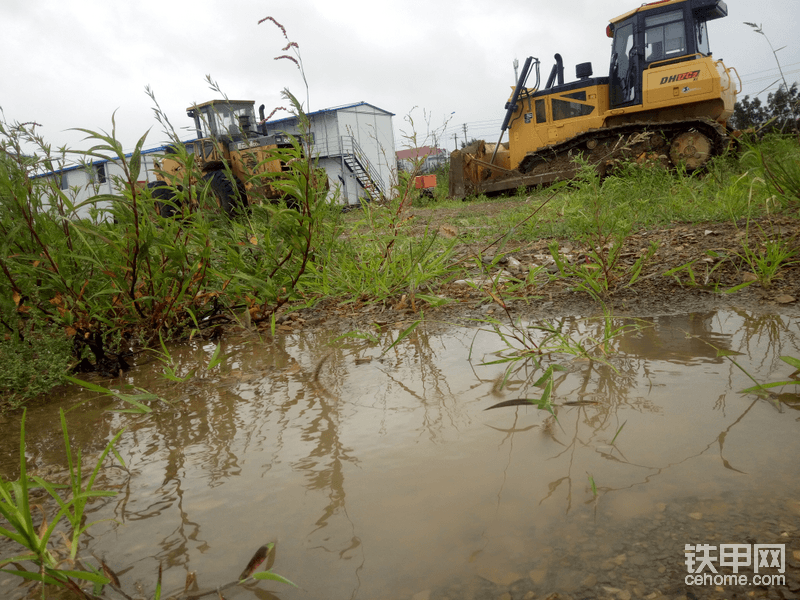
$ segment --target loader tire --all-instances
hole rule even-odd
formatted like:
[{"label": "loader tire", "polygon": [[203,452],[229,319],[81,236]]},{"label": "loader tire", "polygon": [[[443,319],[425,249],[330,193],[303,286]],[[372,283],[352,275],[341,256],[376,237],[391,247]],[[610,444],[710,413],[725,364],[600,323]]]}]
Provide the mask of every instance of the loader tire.
[{"label": "loader tire", "polygon": [[180,212],[180,201],[176,199],[174,190],[168,186],[166,182],[158,180],[148,183],[147,186],[151,191],[151,196],[156,200],[155,207],[161,217],[168,218],[173,217],[176,213]]},{"label": "loader tire", "polygon": [[243,185],[234,177],[232,182],[225,171],[217,170],[206,174],[203,179],[208,182],[211,191],[214,195],[220,208],[229,216],[232,216],[248,205],[246,193]]}]

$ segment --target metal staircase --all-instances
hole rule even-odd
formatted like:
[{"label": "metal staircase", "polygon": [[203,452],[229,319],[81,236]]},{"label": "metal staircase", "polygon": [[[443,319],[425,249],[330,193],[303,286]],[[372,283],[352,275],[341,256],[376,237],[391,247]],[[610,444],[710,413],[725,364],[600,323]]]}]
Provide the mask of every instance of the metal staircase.
[{"label": "metal staircase", "polygon": [[344,166],[353,174],[359,185],[363,190],[369,201],[378,201],[385,197],[385,187],[381,177],[365,153],[352,136],[341,136],[333,140],[326,140],[322,143],[315,143],[314,150],[321,158],[329,158],[340,157]]},{"label": "metal staircase", "polygon": [[343,158],[344,163],[354,175],[359,183],[366,193],[370,201],[376,201],[384,198],[384,191],[382,181],[379,175],[372,165],[364,152],[352,136],[343,136],[342,140],[344,149]]}]

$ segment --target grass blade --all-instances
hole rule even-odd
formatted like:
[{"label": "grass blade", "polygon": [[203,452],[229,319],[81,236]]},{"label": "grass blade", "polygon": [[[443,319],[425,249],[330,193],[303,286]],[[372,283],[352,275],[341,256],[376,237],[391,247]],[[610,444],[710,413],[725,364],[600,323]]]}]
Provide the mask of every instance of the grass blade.
[{"label": "grass blade", "polygon": [[218,343],[207,367],[205,368],[209,371],[218,365],[223,361],[225,357],[221,355],[221,345],[222,344]]},{"label": "grass blade", "polygon": [[273,573],[269,571],[265,571],[267,572],[255,573],[253,576],[254,579],[259,580],[268,580],[277,581],[283,583],[288,584],[294,587],[299,587],[291,581],[277,574]]},{"label": "grass blade", "polygon": [[627,422],[627,419],[618,429],[615,435],[612,440],[611,439],[610,445],[614,446],[615,441]]},{"label": "grass blade", "polygon": [[423,321],[420,319],[411,324],[411,325],[401,332],[398,337],[381,355],[382,356],[389,352],[393,348],[412,333],[415,328]]}]

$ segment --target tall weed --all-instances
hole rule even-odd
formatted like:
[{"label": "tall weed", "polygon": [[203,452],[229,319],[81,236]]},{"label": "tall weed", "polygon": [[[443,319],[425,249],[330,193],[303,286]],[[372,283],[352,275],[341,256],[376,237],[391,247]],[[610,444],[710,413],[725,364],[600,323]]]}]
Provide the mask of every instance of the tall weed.
[{"label": "tall weed", "polygon": [[762,141],[758,142],[744,138],[743,143],[747,149],[744,159],[748,161],[759,174],[766,186],[767,191],[780,201],[781,205],[796,209],[800,200],[800,145],[794,136],[769,135]]},{"label": "tall weed", "polygon": [[[266,319],[286,302],[301,297],[301,279],[313,273],[307,267],[321,246],[337,236],[325,182],[301,141],[273,154],[290,166],[287,171],[270,175],[272,186],[281,190],[294,209],[252,196],[253,210],[232,220],[219,210],[190,153],[177,151],[174,156],[185,161],[183,172],[191,174],[171,186],[179,216],[163,217],[150,189],[140,187],[141,150],[147,137],[143,136],[130,157],[126,157],[112,127],[111,134],[84,130],[93,146],[79,155],[86,160],[104,159],[119,166],[123,175],[114,178],[114,193],[96,193],[78,205],[74,194],[39,176],[57,168],[60,163],[43,140],[24,127],[0,123],[0,308],[0,324],[5,330],[10,344],[37,322],[49,332],[58,331],[72,342],[71,354],[64,343],[57,345],[61,356],[72,354],[73,363],[114,374],[126,366],[122,355],[135,343],[154,344],[159,339],[182,335],[187,329],[208,323],[211,318],[246,306],[254,320]],[[287,90],[286,94],[304,123],[298,102]],[[22,150],[32,146],[38,149],[33,155]],[[79,218],[90,208],[91,218]]]}]

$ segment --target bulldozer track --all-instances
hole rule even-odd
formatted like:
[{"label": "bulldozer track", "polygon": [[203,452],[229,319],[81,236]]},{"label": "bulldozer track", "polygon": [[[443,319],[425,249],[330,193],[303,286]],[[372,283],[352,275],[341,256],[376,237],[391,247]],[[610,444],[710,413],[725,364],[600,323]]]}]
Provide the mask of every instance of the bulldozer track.
[{"label": "bulldozer track", "polygon": [[602,174],[619,161],[635,159],[655,154],[663,162],[667,161],[675,167],[669,157],[670,145],[680,134],[696,132],[703,134],[712,142],[708,158],[721,154],[729,146],[730,138],[725,127],[709,119],[699,119],[654,123],[633,123],[606,128],[589,130],[561,143],[552,145],[528,154],[519,164],[520,182],[533,178],[533,185],[550,183],[575,176],[577,169],[573,159],[580,154],[591,164],[596,165]]}]

